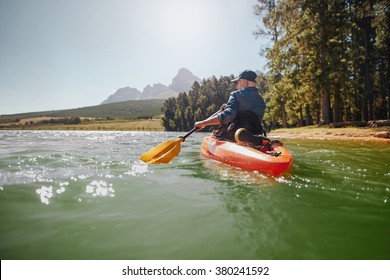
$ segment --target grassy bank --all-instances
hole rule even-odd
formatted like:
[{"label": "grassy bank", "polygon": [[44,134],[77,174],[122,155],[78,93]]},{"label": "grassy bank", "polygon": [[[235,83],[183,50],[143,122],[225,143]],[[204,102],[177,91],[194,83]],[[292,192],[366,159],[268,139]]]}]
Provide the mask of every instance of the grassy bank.
[{"label": "grassy bank", "polygon": [[9,129],[16,130],[96,130],[127,131],[163,131],[164,129],[162,125],[160,119],[149,119],[147,120],[115,120],[99,121],[87,122],[79,124],[41,124],[41,123],[29,125],[22,125],[15,127],[15,126],[7,128],[6,126],[3,130]]}]

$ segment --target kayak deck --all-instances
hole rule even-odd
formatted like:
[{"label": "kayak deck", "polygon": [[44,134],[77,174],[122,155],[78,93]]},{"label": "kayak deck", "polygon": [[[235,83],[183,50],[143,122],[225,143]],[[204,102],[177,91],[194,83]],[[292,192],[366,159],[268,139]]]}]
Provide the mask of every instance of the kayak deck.
[{"label": "kayak deck", "polygon": [[292,154],[285,148],[280,146],[278,147],[274,147],[274,151],[281,154],[278,156],[271,155],[250,147],[237,144],[238,143],[221,140],[213,136],[208,136],[204,138],[201,147],[201,151],[204,156],[208,157],[232,166],[241,168],[250,171],[257,171],[267,173],[276,176],[280,175],[292,166]]}]

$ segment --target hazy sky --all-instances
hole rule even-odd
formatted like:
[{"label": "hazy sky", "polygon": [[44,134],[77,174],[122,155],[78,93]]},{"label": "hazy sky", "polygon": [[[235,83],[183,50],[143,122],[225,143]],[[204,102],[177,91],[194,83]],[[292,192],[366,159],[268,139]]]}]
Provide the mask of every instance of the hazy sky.
[{"label": "hazy sky", "polygon": [[264,70],[266,60],[259,55],[259,50],[267,44],[265,40],[256,40],[252,33],[260,23],[253,13],[253,7],[257,0],[0,0],[0,115],[4,114],[75,108],[99,104],[119,88],[129,86],[142,90],[146,85],[160,82],[168,85],[181,67],[185,67],[201,78],[207,78],[213,75],[217,77],[238,73],[243,69]]}]

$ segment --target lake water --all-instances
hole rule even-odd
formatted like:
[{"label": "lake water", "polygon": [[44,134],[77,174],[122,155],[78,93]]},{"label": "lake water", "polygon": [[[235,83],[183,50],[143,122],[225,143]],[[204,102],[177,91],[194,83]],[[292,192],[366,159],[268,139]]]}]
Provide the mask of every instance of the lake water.
[{"label": "lake water", "polygon": [[275,259],[390,259],[390,144],[354,141],[282,140],[293,154],[294,160],[292,171],[276,179],[262,174],[239,170],[205,158],[200,153],[200,143],[206,134],[199,132],[193,134],[183,143],[181,152],[171,165],[146,165],[138,159],[141,154],[160,143],[178,137],[179,133],[151,132],[0,131],[0,259]]}]

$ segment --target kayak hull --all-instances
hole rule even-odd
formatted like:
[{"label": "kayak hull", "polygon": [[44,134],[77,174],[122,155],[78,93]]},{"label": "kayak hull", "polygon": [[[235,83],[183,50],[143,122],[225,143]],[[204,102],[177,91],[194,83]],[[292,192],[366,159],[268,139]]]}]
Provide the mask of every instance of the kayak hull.
[{"label": "kayak hull", "polygon": [[292,155],[285,147],[273,147],[276,152],[281,153],[277,157],[247,146],[240,145],[234,142],[231,142],[218,139],[213,136],[206,136],[202,142],[201,148],[201,152],[204,156],[238,168],[250,171],[256,171],[270,174],[274,176],[279,176],[291,167],[292,163]]}]

